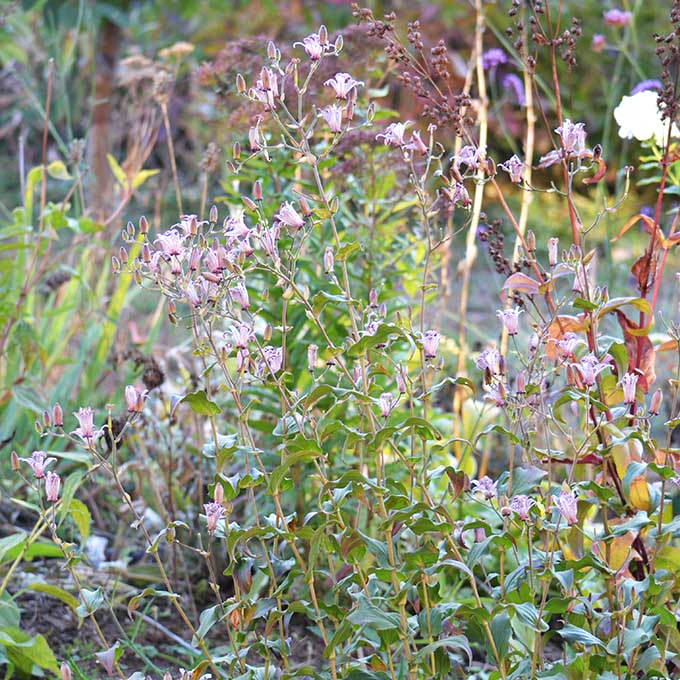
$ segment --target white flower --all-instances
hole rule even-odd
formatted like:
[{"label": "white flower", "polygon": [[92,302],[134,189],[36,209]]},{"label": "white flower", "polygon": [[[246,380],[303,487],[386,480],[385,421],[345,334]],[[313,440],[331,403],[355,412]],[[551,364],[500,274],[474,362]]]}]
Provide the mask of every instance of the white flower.
[{"label": "white flower", "polygon": [[[631,96],[624,96],[614,112],[615,119],[619,126],[619,137],[626,139],[635,138],[640,141],[646,141],[653,138],[657,145],[661,145],[665,142],[668,132],[669,120],[662,120],[658,104],[658,93],[652,90],[646,90]],[[680,137],[680,131],[674,122],[671,129],[671,136]]]}]

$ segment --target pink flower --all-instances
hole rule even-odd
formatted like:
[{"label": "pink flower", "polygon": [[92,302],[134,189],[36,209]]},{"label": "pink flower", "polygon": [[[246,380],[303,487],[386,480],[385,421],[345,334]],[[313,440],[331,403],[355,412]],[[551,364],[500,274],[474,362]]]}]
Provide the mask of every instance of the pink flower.
[{"label": "pink flower", "polygon": [[517,335],[519,331],[519,324],[518,326],[519,315],[524,311],[518,307],[497,311],[497,317],[501,319],[504,326],[509,336]]},{"label": "pink flower", "polygon": [[321,110],[321,115],[328,125],[331,132],[338,133],[342,131],[342,126],[343,108],[337,104],[333,104]]},{"label": "pink flower", "polygon": [[206,516],[207,524],[207,529],[210,534],[214,533],[217,527],[219,521],[223,516],[225,512],[225,508],[220,503],[212,502],[203,505]]},{"label": "pink flower", "polygon": [[578,337],[578,335],[573,332],[569,331],[564,333],[563,338],[555,343],[556,348],[560,357],[564,359],[573,356],[575,348],[584,341]]},{"label": "pink flower", "polygon": [[599,362],[596,356],[589,354],[582,358],[580,362],[570,364],[577,369],[585,385],[591,387],[595,384],[597,376],[604,370],[609,367],[608,363]]},{"label": "pink flower", "polygon": [[466,165],[472,169],[477,169],[485,153],[485,147],[475,147],[470,145],[466,145],[460,149],[459,153],[455,158],[454,164],[457,170],[462,165]]},{"label": "pink flower", "polygon": [[46,500],[49,502],[55,502],[58,500],[61,481],[59,475],[51,471],[47,473],[45,481],[45,486]]},{"label": "pink flower", "polygon": [[438,347],[442,337],[436,330],[429,330],[424,333],[423,340],[423,346],[424,354],[426,359],[433,359],[437,356]]},{"label": "pink flower", "polygon": [[429,148],[423,141],[419,131],[413,131],[408,144],[403,148],[415,151],[421,154],[426,154]]},{"label": "pink flower", "polygon": [[406,128],[410,121],[400,122],[390,124],[383,133],[376,135],[376,139],[383,138],[386,145],[389,146],[401,147],[405,145],[406,141],[404,137]]},{"label": "pink flower", "polygon": [[576,524],[578,520],[577,515],[577,502],[573,492],[569,491],[562,491],[559,496],[552,496],[552,499],[560,514],[569,526]]},{"label": "pink flower", "polygon": [[346,73],[337,73],[334,78],[327,80],[324,84],[333,88],[337,99],[346,100],[350,92],[358,86],[365,84],[361,81],[357,81],[350,75]]},{"label": "pink flower", "polygon": [[467,190],[462,182],[455,182],[452,188],[443,188],[442,192],[451,203],[467,208],[473,203]]},{"label": "pink flower", "polygon": [[517,155],[513,155],[512,157],[503,163],[499,164],[499,167],[507,172],[510,176],[511,181],[514,183],[520,183],[522,180],[522,173],[525,165]]},{"label": "pink flower", "polygon": [[488,370],[492,375],[497,375],[501,373],[501,360],[502,358],[499,351],[496,347],[491,347],[493,348],[483,350],[475,360],[475,364],[479,370]]},{"label": "pink flower", "polygon": [[485,499],[488,500],[497,497],[497,482],[494,482],[489,476],[483,476],[481,479],[472,481],[472,486],[475,492],[482,493]]},{"label": "pink flower", "polygon": [[498,407],[504,407],[506,395],[505,389],[502,383],[497,383],[494,385],[484,384],[483,388],[485,392],[484,399],[493,402]]},{"label": "pink flower", "polygon": [[184,251],[183,240],[183,236],[175,229],[170,229],[157,237],[154,243],[161,249],[164,254],[171,257],[183,255]]},{"label": "pink flower", "polygon": [[40,479],[45,477],[46,468],[52,463],[56,461],[56,458],[52,457],[47,457],[46,451],[33,451],[29,458],[20,458],[20,460],[27,463],[31,468],[36,479]]},{"label": "pink flower", "polygon": [[125,399],[127,404],[128,412],[133,413],[141,413],[143,409],[143,406],[147,391],[141,391],[132,385],[127,385],[125,389]]},{"label": "pink flower", "polygon": [[324,252],[323,260],[324,266],[324,273],[329,274],[333,272],[334,266],[334,255],[332,246],[327,246]]},{"label": "pink flower", "polygon": [[320,60],[324,54],[327,46],[323,45],[318,34],[314,33],[304,38],[302,42],[297,42],[293,43],[294,47],[299,45],[303,46],[307,54],[313,62],[314,61]]},{"label": "pink flower", "polygon": [[242,323],[238,323],[231,327],[231,333],[236,347],[240,349],[247,349],[247,343],[255,340],[255,337],[251,328],[248,324]]},{"label": "pink flower", "polygon": [[281,205],[278,213],[274,215],[275,219],[287,226],[298,229],[304,226],[305,222],[304,218],[297,213],[291,202],[286,202]]},{"label": "pink flower", "polygon": [[381,394],[377,401],[381,412],[381,416],[385,419],[387,419],[399,400],[399,398],[394,396],[390,393],[385,392]]},{"label": "pink flower", "polygon": [[260,127],[262,121],[262,117],[258,115],[255,125],[249,128],[249,134],[248,132],[250,150],[254,152],[259,151],[266,145],[266,141]]},{"label": "pink flower", "polygon": [[259,236],[262,246],[266,253],[275,263],[279,261],[278,245],[278,241],[280,234],[280,229],[278,223],[269,229],[264,229]]},{"label": "pink flower", "polygon": [[606,25],[616,27],[626,27],[631,23],[633,16],[630,11],[625,11],[614,8],[603,13],[603,18]]},{"label": "pink flower", "polygon": [[276,373],[281,369],[283,361],[283,351],[281,347],[266,346],[262,348],[263,361],[261,367],[261,372],[264,374],[267,370],[272,373]]},{"label": "pink flower", "polygon": [[194,308],[198,308],[202,303],[200,292],[193,281],[189,281],[186,286],[184,291],[186,299]]},{"label": "pink flower", "polygon": [[555,131],[561,138],[565,153],[569,156],[573,154],[577,155],[586,150],[585,142],[586,138],[585,127],[584,123],[572,123],[570,119],[565,119],[560,127],[556,128]]},{"label": "pink flower", "polygon": [[236,286],[229,288],[229,293],[233,301],[240,306],[242,310],[247,310],[250,305],[249,296],[247,288],[243,282],[239,282]]},{"label": "pink flower", "polygon": [[629,404],[634,404],[636,401],[636,389],[639,376],[636,373],[628,372],[621,377],[620,384],[623,390],[624,399],[624,403]]},{"label": "pink flower", "polygon": [[512,498],[510,505],[510,509],[517,514],[520,520],[525,521],[529,520],[529,512],[531,507],[536,504],[534,500],[525,495],[517,495]]},{"label": "pink flower", "polygon": [[94,412],[92,408],[88,407],[82,407],[74,414],[80,426],[74,430],[73,433],[79,436],[83,441],[89,445],[91,445],[94,438],[98,437],[101,433],[101,429],[95,429],[93,420],[94,416]]},{"label": "pink flower", "polygon": [[405,394],[407,390],[406,388],[407,384],[407,374],[403,366],[400,363],[396,368],[396,381],[398,390],[401,395]]},{"label": "pink flower", "polygon": [[601,52],[604,48],[606,43],[606,39],[604,35],[597,33],[599,34],[594,34],[591,43],[591,49],[595,52]]}]

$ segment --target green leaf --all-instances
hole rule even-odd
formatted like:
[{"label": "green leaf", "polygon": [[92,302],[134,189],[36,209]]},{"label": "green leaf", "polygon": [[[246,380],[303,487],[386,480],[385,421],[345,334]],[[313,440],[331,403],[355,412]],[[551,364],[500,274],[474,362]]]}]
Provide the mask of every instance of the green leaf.
[{"label": "green leaf", "polygon": [[79,602],[75,596],[58,586],[42,582],[33,582],[28,586],[28,590],[36,592],[44,593],[59,600],[71,608],[75,612],[78,610]]},{"label": "green leaf", "polygon": [[81,603],[77,608],[76,612],[81,618],[85,618],[99,609],[104,602],[104,594],[100,586],[96,590],[92,590],[84,588],[81,591]]},{"label": "green leaf", "polygon": [[200,390],[186,395],[177,403],[187,403],[194,412],[200,415],[210,416],[219,414],[222,411],[216,403],[208,399],[205,390]]},{"label": "green leaf", "polygon": [[400,619],[397,614],[386,612],[374,604],[361,592],[357,599],[358,607],[351,611],[347,618],[350,622],[356,625],[365,625],[376,630],[400,629]]},{"label": "green leaf", "polygon": [[59,665],[53,653],[45,639],[42,635],[31,636],[18,628],[9,626],[0,629],[0,645],[5,646],[8,660],[25,674],[35,677],[33,671],[35,666],[52,671],[55,675],[59,673]]},{"label": "green leaf", "polygon": [[68,180],[73,179],[69,173],[65,164],[60,160],[55,160],[47,165],[46,169],[48,174],[52,177],[56,179],[64,180]]},{"label": "green leaf", "polygon": [[572,624],[566,624],[562,629],[558,631],[559,635],[568,642],[582,645],[588,647],[598,646],[604,650],[605,646],[603,642],[589,632]]},{"label": "green leaf", "polygon": [[91,519],[89,510],[83,502],[77,499],[73,498],[70,503],[68,512],[74,522],[75,523],[81,538],[81,544],[85,543],[90,535]]},{"label": "green leaf", "polygon": [[9,561],[16,558],[18,552],[17,548],[23,544],[26,540],[27,534],[23,532],[19,532],[0,539],[0,564],[6,561]]},{"label": "green leaf", "polygon": [[127,608],[128,614],[131,618],[133,613],[138,607],[142,599],[149,597],[160,597],[172,599],[180,597],[178,594],[163,590],[158,590],[150,587],[146,588],[140,593],[129,600]]},{"label": "green leaf", "polygon": [[282,482],[292,466],[302,462],[307,462],[317,458],[321,458],[324,454],[317,450],[301,450],[288,455],[282,463],[272,471],[269,482],[269,490],[273,493],[278,493]]}]

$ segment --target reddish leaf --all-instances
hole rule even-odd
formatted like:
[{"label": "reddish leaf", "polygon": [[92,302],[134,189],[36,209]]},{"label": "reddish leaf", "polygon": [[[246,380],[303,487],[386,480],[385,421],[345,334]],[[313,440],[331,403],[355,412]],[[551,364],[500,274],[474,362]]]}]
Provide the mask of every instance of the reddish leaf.
[{"label": "reddish leaf", "polygon": [[522,272],[518,272],[509,276],[504,283],[501,290],[505,290],[510,289],[526,293],[530,295],[538,293],[541,284]]},{"label": "reddish leaf", "polygon": [[646,395],[656,378],[655,371],[655,351],[651,340],[645,335],[634,335],[633,332],[640,331],[640,327],[629,319],[625,314],[618,310],[616,312],[619,323],[622,328],[629,361],[628,369],[631,373],[637,370],[639,376],[638,385]]},{"label": "reddish leaf", "polygon": [[583,179],[583,183],[587,185],[595,184],[602,180],[606,174],[607,168],[605,161],[601,157],[598,161],[598,168],[594,175],[588,178]]}]

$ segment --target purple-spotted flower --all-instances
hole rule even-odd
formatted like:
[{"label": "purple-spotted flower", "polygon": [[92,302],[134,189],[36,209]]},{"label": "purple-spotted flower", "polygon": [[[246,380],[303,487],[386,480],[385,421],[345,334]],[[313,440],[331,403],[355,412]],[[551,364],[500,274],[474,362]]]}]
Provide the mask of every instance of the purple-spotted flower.
[{"label": "purple-spotted flower", "polygon": [[337,104],[333,104],[324,108],[320,111],[320,115],[324,118],[331,132],[338,133],[342,131],[343,108]]},{"label": "purple-spotted flower", "polygon": [[607,368],[609,367],[609,363],[600,362],[595,355],[589,354],[584,357],[579,362],[571,364],[579,373],[585,386],[592,387],[595,383],[598,375]]},{"label": "purple-spotted flower", "polygon": [[360,85],[365,85],[362,81],[355,80],[350,74],[341,72],[336,74],[333,78],[327,80],[324,84],[330,87],[334,90],[336,98],[342,100],[346,100],[353,89]]},{"label": "purple-spotted flower", "polygon": [[520,520],[525,521],[529,520],[529,513],[532,506],[535,505],[535,501],[527,496],[522,494],[513,496],[510,505],[510,509],[517,515]]},{"label": "purple-spotted flower", "polygon": [[243,323],[236,323],[231,328],[231,332],[234,344],[238,349],[246,349],[248,342],[251,342],[255,340],[255,336],[250,325]]},{"label": "purple-spotted flower", "polygon": [[486,349],[482,350],[475,360],[475,364],[479,370],[489,371],[490,375],[499,375],[501,372],[502,357],[499,351],[496,347]]},{"label": "purple-spotted flower", "polygon": [[274,216],[277,221],[289,227],[298,229],[304,226],[305,222],[304,218],[298,213],[290,202],[284,202],[281,206],[278,212]]},{"label": "purple-spotted flower", "polygon": [[214,534],[217,528],[218,523],[226,511],[222,504],[215,502],[211,502],[203,505],[206,516],[207,524],[207,529],[210,534]]},{"label": "purple-spotted flower", "polygon": [[46,469],[50,464],[56,461],[56,458],[52,457],[47,457],[46,451],[36,451],[38,450],[32,452],[31,456],[28,458],[20,458],[20,460],[27,463],[31,468],[36,479],[40,479],[45,477]]},{"label": "purple-spotted flower", "polygon": [[95,429],[94,422],[94,410],[90,407],[82,407],[74,414],[80,426],[74,430],[73,433],[80,437],[89,447],[95,438],[101,434],[102,429]]},{"label": "purple-spotted flower", "polygon": [[439,345],[442,337],[440,333],[432,329],[425,332],[422,340],[425,359],[432,359],[436,358]]},{"label": "purple-spotted flower", "polygon": [[486,475],[478,480],[473,480],[471,484],[474,491],[480,493],[484,496],[485,500],[489,500],[497,497],[497,482],[494,481]]},{"label": "purple-spotted flower", "polygon": [[56,502],[59,497],[59,492],[61,480],[58,474],[51,471],[47,473],[45,480],[45,488],[46,500],[49,502]]},{"label": "purple-spotted flower", "polygon": [[377,401],[381,412],[381,416],[385,419],[387,419],[399,400],[399,398],[394,396],[388,392],[386,392],[381,394]]},{"label": "purple-spotted flower", "polygon": [[517,155],[513,155],[511,158],[498,166],[509,174],[510,178],[513,183],[520,183],[522,180],[522,174],[524,167],[522,160]]},{"label": "purple-spotted flower", "polygon": [[281,369],[283,362],[283,352],[282,347],[266,346],[262,348],[263,360],[261,366],[261,374],[265,374],[268,372],[275,374]]},{"label": "purple-spotted flower", "polygon": [[229,293],[234,303],[238,304],[242,310],[247,310],[250,306],[249,294],[246,285],[242,282],[238,282],[236,285],[229,288]]},{"label": "purple-spotted flower", "polygon": [[194,308],[199,308],[202,302],[201,293],[202,292],[201,287],[196,285],[194,281],[189,281],[186,285],[184,291],[185,296],[187,300]]},{"label": "purple-spotted flower", "polygon": [[428,146],[424,143],[422,139],[419,131],[412,131],[409,141],[404,147],[406,149],[411,150],[424,155],[428,152]]},{"label": "purple-spotted flower", "polygon": [[305,51],[312,61],[318,61],[326,52],[329,46],[328,43],[323,44],[318,33],[313,33],[304,38],[302,42],[297,42],[293,43],[294,47],[299,45],[303,47]]},{"label": "purple-spotted flower", "polygon": [[405,122],[400,122],[392,123],[386,128],[384,133],[376,134],[376,139],[383,138],[386,146],[403,147],[406,143],[405,137],[406,127],[410,124],[410,120]]},{"label": "purple-spotted flower", "polygon": [[586,150],[585,142],[586,140],[585,123],[574,123],[566,118],[560,126],[554,130],[560,136],[564,150],[567,155],[578,155]]},{"label": "purple-spotted flower", "polygon": [[315,344],[309,344],[307,351],[307,357],[308,369],[311,373],[315,370],[317,362],[318,352],[318,346]]},{"label": "purple-spotted flower", "polygon": [[519,315],[524,311],[518,307],[501,310],[498,310],[496,316],[502,320],[503,325],[510,336],[518,335],[519,329]]},{"label": "purple-spotted flower", "polygon": [[557,264],[558,260],[558,255],[559,239],[556,237],[552,237],[548,239],[547,243],[549,266],[553,267]]},{"label": "purple-spotted flower", "polygon": [[560,514],[569,526],[576,524],[578,520],[577,515],[577,503],[575,495],[572,491],[563,491],[557,496],[552,496],[552,499]]},{"label": "purple-spotted flower", "polygon": [[506,395],[506,391],[504,385],[500,382],[493,384],[484,384],[483,387],[485,393],[484,400],[493,402],[495,406],[502,407],[505,405]]},{"label": "purple-spotted flower", "polygon": [[477,169],[487,150],[483,146],[477,147],[471,145],[467,145],[462,147],[456,156],[454,162],[456,169],[460,168],[461,165],[465,165],[472,169]]},{"label": "purple-spotted flower", "polygon": [[146,390],[143,391],[138,389],[132,385],[127,385],[125,388],[125,396],[128,412],[133,413],[141,413],[143,409],[143,405],[147,394]]},{"label": "purple-spotted flower", "polygon": [[634,404],[636,401],[636,390],[639,376],[636,373],[628,372],[621,377],[620,382],[623,391],[624,399],[624,403],[629,404]]}]

